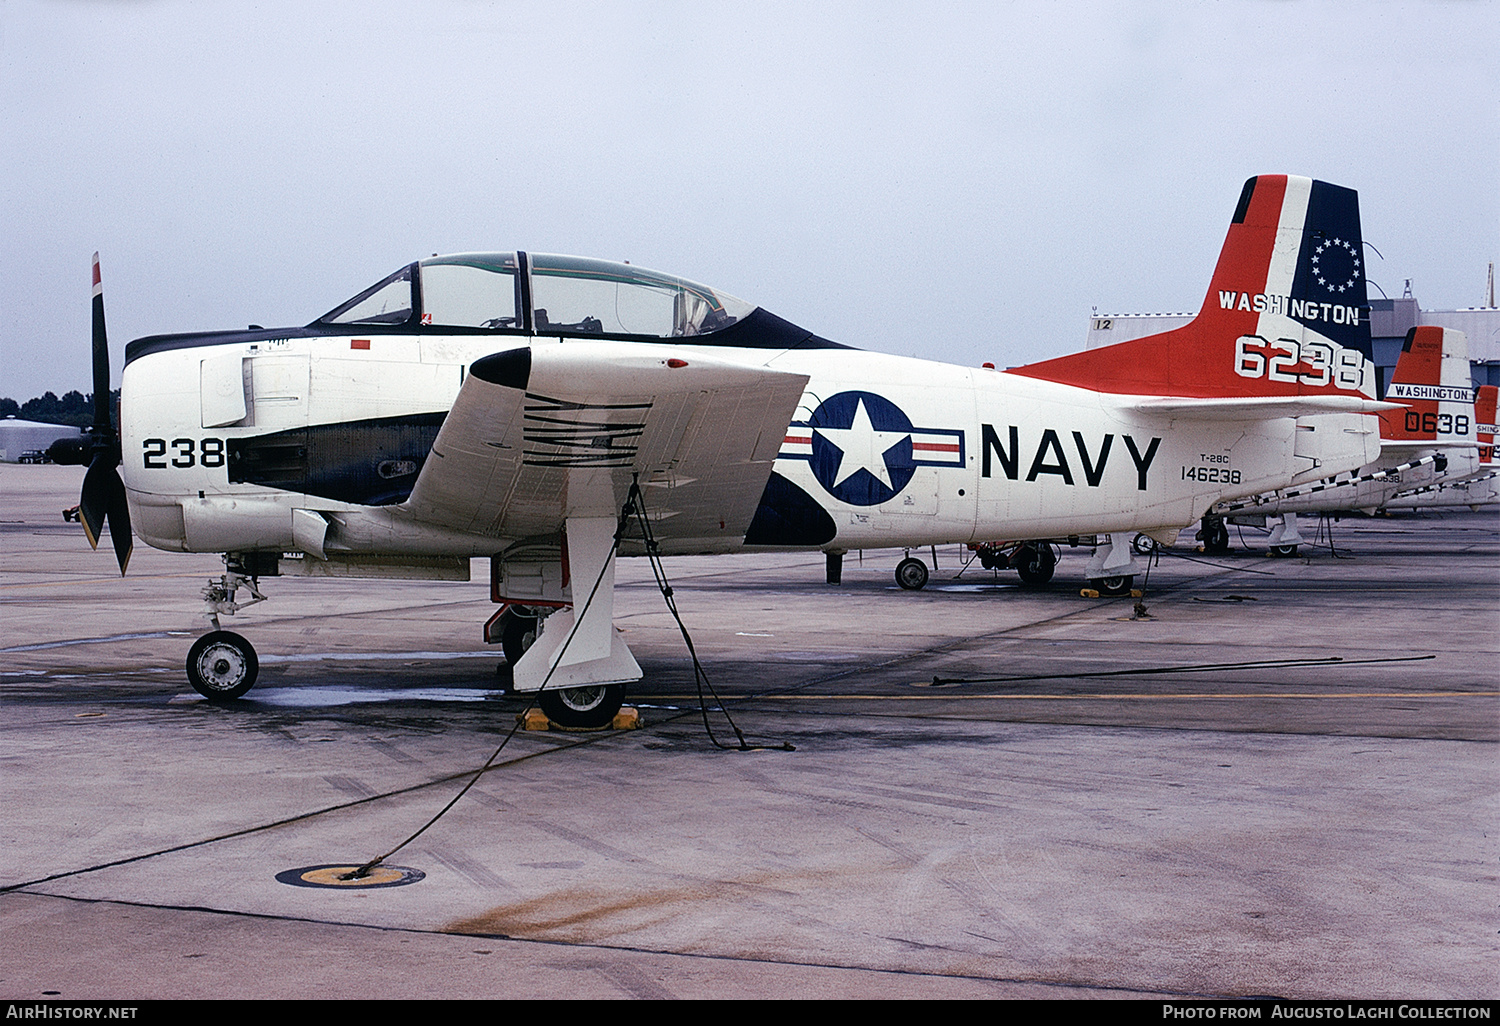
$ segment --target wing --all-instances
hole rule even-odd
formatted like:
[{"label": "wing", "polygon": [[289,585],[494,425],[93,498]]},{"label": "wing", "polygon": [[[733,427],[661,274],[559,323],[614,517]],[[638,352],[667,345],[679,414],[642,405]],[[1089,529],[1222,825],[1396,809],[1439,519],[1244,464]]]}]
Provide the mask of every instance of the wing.
[{"label": "wing", "polygon": [[618,516],[633,479],[640,480],[655,535],[673,551],[713,550],[744,537],[808,377],[736,362],[698,348],[603,342],[568,342],[509,350],[474,362],[404,508],[417,520],[506,542],[556,535],[567,517]]}]

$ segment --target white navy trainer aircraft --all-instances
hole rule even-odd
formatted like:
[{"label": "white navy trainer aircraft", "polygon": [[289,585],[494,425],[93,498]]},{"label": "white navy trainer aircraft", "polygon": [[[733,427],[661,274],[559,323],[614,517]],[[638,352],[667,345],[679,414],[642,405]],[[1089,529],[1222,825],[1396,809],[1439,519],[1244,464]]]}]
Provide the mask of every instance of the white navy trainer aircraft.
[{"label": "white navy trainer aircraft", "polygon": [[1474,407],[1478,463],[1476,471],[1468,475],[1450,473],[1407,489],[1385,504],[1385,509],[1423,509],[1464,506],[1474,509],[1500,503],[1500,462],[1497,458],[1495,445],[1497,398],[1500,392],[1496,385],[1482,385],[1477,389]]},{"label": "white navy trainer aircraft", "polygon": [[239,697],[254,684],[258,660],[246,639],[219,628],[218,616],[261,599],[258,579],[282,573],[467,579],[470,558],[489,557],[496,612],[485,637],[504,642],[516,692],[534,692],[547,715],[569,726],[607,723],[641,669],[612,626],[615,559],[645,552],[647,528],[661,554],[846,550],[1139,530],[1167,543],[1217,503],[1328,477],[1370,463],[1380,451],[1375,394],[1356,192],[1307,178],[1263,175],[1245,183],[1201,313],[1191,324],[1162,334],[1005,371],[950,365],[847,348],[710,287],[622,263],[522,252],[442,255],[407,265],[303,328],[142,337],[127,346],[118,432],[107,413],[108,367],[97,262],[94,299],[96,424],[82,441],[55,445],[54,457],[87,464],[79,515],[92,544],[107,523],[123,573],[134,533],[158,549],[226,554],[226,574],[205,592],[215,629],[193,645],[186,670],[194,687],[214,700]]}]

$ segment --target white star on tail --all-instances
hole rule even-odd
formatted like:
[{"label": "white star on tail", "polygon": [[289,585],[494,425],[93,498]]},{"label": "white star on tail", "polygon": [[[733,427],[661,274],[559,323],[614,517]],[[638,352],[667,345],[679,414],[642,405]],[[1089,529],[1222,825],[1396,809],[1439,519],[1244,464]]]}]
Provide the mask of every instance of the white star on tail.
[{"label": "white star on tail", "polygon": [[839,487],[861,469],[868,471],[888,489],[894,489],[884,458],[884,453],[911,436],[909,432],[874,430],[862,398],[858,402],[851,426],[845,430],[817,426],[814,431],[823,435],[841,450],[842,454],[834,486]]}]

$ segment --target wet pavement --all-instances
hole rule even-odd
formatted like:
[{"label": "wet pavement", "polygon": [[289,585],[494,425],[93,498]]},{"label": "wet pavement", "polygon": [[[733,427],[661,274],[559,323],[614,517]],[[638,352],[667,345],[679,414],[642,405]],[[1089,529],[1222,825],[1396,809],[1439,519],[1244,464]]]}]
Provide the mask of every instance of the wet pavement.
[{"label": "wet pavement", "polygon": [[[1151,571],[1141,619],[1130,600],[1080,597],[1086,550],[1065,550],[1050,586],[1021,589],[1013,575],[961,568],[962,550],[944,546],[927,589],[904,593],[891,578],[900,550],[849,555],[840,588],[825,585],[822,554],[669,559],[676,600],[717,693],[755,751],[719,750],[707,734],[684,645],[643,561],[622,561],[616,621],[647,675],[630,696],[644,729],[586,734],[519,732],[452,811],[388,861],[423,874],[407,887],[311,889],[278,882],[285,870],[365,861],[391,849],[434,816],[503,741],[526,703],[498,691],[499,652],[480,640],[490,605],[484,559],[470,584],[277,578],[261,582],[269,600],[224,623],[254,641],[262,663],[258,686],[234,705],[212,706],[188,689],[181,666],[205,626],[198,591],[222,570],[218,558],[137,549],[126,579],[57,512],[75,502],[81,469],[0,465],[0,777],[6,824],[0,835],[0,994],[9,998],[300,997],[1492,997],[1500,984],[1500,815],[1500,514],[1463,511],[1339,521],[1326,542],[1284,561],[1265,558],[1263,536],[1244,533],[1226,558],[1173,549]],[[712,735],[733,748],[735,731],[714,711]]]}]

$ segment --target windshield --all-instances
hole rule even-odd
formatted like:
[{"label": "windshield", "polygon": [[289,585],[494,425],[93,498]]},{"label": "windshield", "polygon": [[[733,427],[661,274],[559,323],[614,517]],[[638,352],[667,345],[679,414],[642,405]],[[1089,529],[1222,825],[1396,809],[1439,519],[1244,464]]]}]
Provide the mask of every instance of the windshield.
[{"label": "windshield", "polygon": [[401,324],[411,321],[414,307],[413,286],[415,263],[401,269],[342,304],[319,319],[317,323],[358,325]]}]

